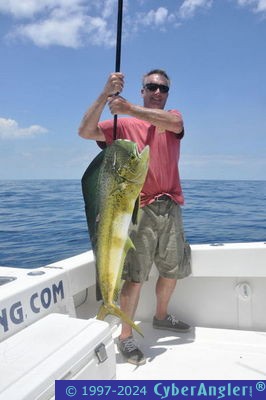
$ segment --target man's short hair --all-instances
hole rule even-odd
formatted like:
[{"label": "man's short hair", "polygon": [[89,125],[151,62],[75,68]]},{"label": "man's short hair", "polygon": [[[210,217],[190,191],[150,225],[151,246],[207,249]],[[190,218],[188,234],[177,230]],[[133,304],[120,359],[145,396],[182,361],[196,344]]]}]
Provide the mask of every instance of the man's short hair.
[{"label": "man's short hair", "polygon": [[150,71],[143,76],[143,83],[144,85],[145,78],[146,78],[151,75],[154,74],[158,74],[164,76],[168,81],[170,86],[170,79],[168,75],[164,70],[160,69],[154,69]]}]

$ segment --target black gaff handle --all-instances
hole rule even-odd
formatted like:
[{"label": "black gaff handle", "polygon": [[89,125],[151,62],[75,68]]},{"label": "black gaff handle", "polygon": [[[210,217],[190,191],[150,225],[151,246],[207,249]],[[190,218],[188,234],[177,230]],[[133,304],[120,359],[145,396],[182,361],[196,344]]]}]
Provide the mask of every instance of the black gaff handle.
[{"label": "black gaff handle", "polygon": [[[122,31],[122,26],[123,6],[123,0],[118,0],[118,6],[117,25],[117,30],[116,49],[116,55],[115,68],[115,72],[120,72],[121,58],[121,51]],[[113,134],[113,139],[116,140],[117,132],[117,115],[114,115]]]}]

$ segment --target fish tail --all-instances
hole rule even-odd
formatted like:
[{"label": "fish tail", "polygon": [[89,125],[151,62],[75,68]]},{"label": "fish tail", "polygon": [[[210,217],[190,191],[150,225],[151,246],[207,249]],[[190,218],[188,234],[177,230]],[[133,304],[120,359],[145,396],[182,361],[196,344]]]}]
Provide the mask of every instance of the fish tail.
[{"label": "fish tail", "polygon": [[106,316],[110,314],[116,316],[132,327],[134,329],[142,336],[144,337],[144,336],[140,329],[125,313],[121,311],[121,309],[113,304],[102,304],[97,315],[97,319],[102,320],[104,320]]}]

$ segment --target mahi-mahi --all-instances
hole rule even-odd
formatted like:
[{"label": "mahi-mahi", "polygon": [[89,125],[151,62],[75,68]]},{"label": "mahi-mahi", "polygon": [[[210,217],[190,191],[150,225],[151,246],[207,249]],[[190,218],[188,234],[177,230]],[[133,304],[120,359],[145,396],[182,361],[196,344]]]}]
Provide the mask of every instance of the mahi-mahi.
[{"label": "mahi-mahi", "polygon": [[82,180],[82,189],[89,232],[96,263],[96,274],[97,300],[104,300],[98,312],[97,319],[104,319],[106,315],[113,314],[129,324],[141,334],[140,330],[128,316],[115,304],[117,300],[121,282],[121,276],[126,255],[129,249],[134,248],[128,234],[131,221],[136,224],[136,218],[139,205],[139,196],[145,180],[148,169],[149,155],[149,149],[147,145],[140,153],[135,142],[127,140],[118,139],[104,149],[91,163],[84,174]]}]

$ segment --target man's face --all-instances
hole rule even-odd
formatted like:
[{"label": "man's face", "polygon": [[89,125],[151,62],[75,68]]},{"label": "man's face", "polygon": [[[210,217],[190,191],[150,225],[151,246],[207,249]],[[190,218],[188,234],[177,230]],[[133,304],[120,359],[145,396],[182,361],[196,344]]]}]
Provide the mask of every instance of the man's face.
[{"label": "man's face", "polygon": [[142,88],[141,92],[143,99],[144,107],[160,109],[164,109],[168,96],[167,88],[169,88],[169,82],[163,75],[157,74],[153,74],[146,77],[144,81],[144,88]]}]

